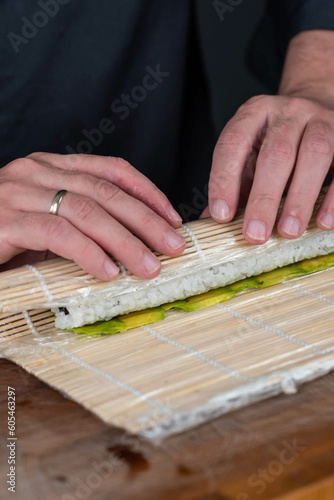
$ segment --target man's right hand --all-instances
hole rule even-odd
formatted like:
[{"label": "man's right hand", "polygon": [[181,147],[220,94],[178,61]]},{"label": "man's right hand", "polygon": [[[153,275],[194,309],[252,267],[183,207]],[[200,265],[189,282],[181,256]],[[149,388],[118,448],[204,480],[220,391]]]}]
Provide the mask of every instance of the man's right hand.
[{"label": "man's right hand", "polygon": [[[113,279],[120,270],[106,253],[110,254],[137,276],[148,279],[158,276],[162,264],[147,247],[169,256],[175,256],[184,252],[185,242],[175,229],[181,226],[181,220],[164,194],[149,180],[123,159],[90,155],[63,155],[47,153],[35,153],[26,157],[15,160],[0,170],[0,265],[27,250],[43,251],[48,250],[55,254],[74,261],[87,272],[103,280]],[[57,217],[49,213],[52,201],[56,193],[64,188],[67,192],[60,205]]]}]

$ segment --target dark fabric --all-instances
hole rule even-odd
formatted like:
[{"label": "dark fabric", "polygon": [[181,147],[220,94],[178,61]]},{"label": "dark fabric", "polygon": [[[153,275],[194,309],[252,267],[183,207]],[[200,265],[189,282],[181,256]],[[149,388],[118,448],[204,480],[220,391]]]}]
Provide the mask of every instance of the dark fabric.
[{"label": "dark fabric", "polygon": [[123,157],[150,178],[176,203],[191,203],[193,187],[208,178],[214,138],[204,77],[196,41],[196,30],[191,0],[95,0],[41,0],[37,1],[17,0],[1,0],[0,8],[0,166],[35,151],[66,153],[79,152]]},{"label": "dark fabric", "polygon": [[269,10],[276,23],[278,35],[280,39],[280,45],[284,51],[290,39],[301,31],[319,29],[334,29],[334,4],[333,0],[267,0]]},{"label": "dark fabric", "polygon": [[[125,158],[146,175],[165,192],[177,207],[181,204],[186,218],[198,216],[205,203],[205,186],[208,179],[214,140],[207,89],[198,47],[192,0],[0,0],[0,166],[35,151],[43,151],[63,153],[76,152],[119,156]],[[334,8],[332,0],[268,0],[266,16],[254,42],[251,60],[254,69],[263,80],[269,82],[274,92],[278,83],[286,46],[290,38],[299,31],[305,29],[334,27]]]},{"label": "dark fabric", "polygon": [[334,0],[267,0],[267,8],[252,42],[248,56],[249,56],[248,62],[252,71],[275,93],[277,90],[287,48],[288,44],[292,37],[305,30],[324,29],[334,30]]}]

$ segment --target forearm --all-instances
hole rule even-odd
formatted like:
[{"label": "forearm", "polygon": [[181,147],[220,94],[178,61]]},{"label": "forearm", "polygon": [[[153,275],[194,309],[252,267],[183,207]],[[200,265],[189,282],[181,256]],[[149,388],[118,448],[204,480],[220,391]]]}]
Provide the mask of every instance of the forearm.
[{"label": "forearm", "polygon": [[279,90],[279,94],[283,95],[303,97],[312,99],[326,106],[334,107],[334,31],[328,30],[314,30],[310,31],[304,31],[295,36],[291,41],[289,45]]}]

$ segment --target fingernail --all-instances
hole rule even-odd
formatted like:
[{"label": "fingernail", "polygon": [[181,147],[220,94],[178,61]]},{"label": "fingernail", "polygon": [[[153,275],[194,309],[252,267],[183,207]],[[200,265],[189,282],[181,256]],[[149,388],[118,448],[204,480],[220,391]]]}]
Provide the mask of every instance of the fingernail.
[{"label": "fingernail", "polygon": [[119,270],[117,266],[111,261],[110,260],[106,260],[104,265],[104,269],[109,278],[113,278],[117,276],[119,272]]},{"label": "fingernail", "polygon": [[323,226],[328,229],[333,229],[334,225],[334,218],[332,214],[328,213],[323,213],[319,218],[319,220],[322,225]]},{"label": "fingernail", "polygon": [[282,222],[279,226],[281,230],[285,233],[290,236],[298,236],[300,232],[300,224],[298,220],[294,217],[289,216],[285,218],[284,218]]},{"label": "fingernail", "polygon": [[212,205],[210,208],[210,212],[213,218],[218,220],[223,221],[229,218],[230,216],[230,210],[228,204],[223,200],[216,200]]},{"label": "fingernail", "polygon": [[257,220],[253,220],[248,223],[246,230],[246,233],[250,238],[254,240],[265,241],[266,237],[266,225],[261,221]]},{"label": "fingernail", "polygon": [[144,256],[143,263],[146,270],[149,274],[153,274],[155,272],[160,268],[161,264],[159,260],[152,254],[150,252],[146,252]]},{"label": "fingernail", "polygon": [[174,231],[169,231],[167,234],[166,240],[167,244],[171,250],[176,250],[183,246],[185,242],[184,238]]},{"label": "fingernail", "polygon": [[182,222],[182,218],[180,216],[172,206],[169,209],[169,215],[171,219],[177,222]]}]

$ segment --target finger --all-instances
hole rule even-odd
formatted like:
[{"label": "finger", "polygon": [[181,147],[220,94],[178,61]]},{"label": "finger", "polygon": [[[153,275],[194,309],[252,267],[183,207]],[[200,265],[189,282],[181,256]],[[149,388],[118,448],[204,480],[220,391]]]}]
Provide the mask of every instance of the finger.
[{"label": "finger", "polygon": [[258,155],[258,151],[254,150],[248,160],[243,173],[241,182],[239,199],[238,208],[244,208],[246,207],[250,192],[252,187]]},{"label": "finger", "polygon": [[259,152],[255,170],[253,184],[249,196],[245,212],[243,226],[243,232],[247,240],[252,243],[261,244],[268,240],[273,228],[276,218],[279,205],[281,199],[287,182],[295,164],[299,145],[304,127],[303,120],[289,119],[282,117],[274,117],[269,124],[267,133]]},{"label": "finger", "polygon": [[210,209],[208,205],[203,211],[200,216],[199,219],[202,219],[210,217]]},{"label": "finger", "polygon": [[6,210],[6,219],[1,221],[0,240],[0,263],[6,262],[16,255],[27,249],[38,251],[43,251],[49,249],[56,254],[63,257],[74,261],[89,274],[106,281],[115,278],[119,271],[118,267],[111,261],[100,247],[93,241],[78,230],[63,218],[45,214],[19,212]]},{"label": "finger", "polygon": [[[129,195],[116,186],[102,179],[94,177],[88,174],[68,173],[57,168],[44,166],[43,173],[39,172],[39,183],[45,188],[59,190],[61,185],[66,184],[68,191],[93,199],[109,214],[149,246],[155,250],[166,255],[174,256],[178,255],[184,251],[186,243],[184,239],[174,228],[145,204]],[[4,190],[11,193],[11,199],[16,199],[15,208],[22,210],[28,201],[24,201],[27,196],[32,197],[30,190],[28,196],[26,186],[18,183],[16,189],[10,188]],[[35,192],[34,197],[38,198],[39,193]],[[46,192],[47,199],[51,196]]]},{"label": "finger", "polygon": [[[79,231],[115,257],[127,268],[139,277],[146,278],[152,278],[159,274],[161,266],[160,262],[142,242],[108,214],[92,199],[80,196],[68,191],[62,200],[58,210],[58,217],[66,219]],[[15,210],[48,213],[55,192],[51,190],[26,186],[20,197],[16,182],[16,189],[11,188],[15,194],[11,196],[11,204],[15,206]]]},{"label": "finger", "polygon": [[149,279],[158,275],[161,268],[161,263],[143,243],[119,223],[111,217],[95,202],[91,199],[82,197],[68,192],[63,201],[58,212],[60,217],[64,217],[68,220],[78,229],[85,234],[121,262],[126,268],[139,277]]},{"label": "finger", "polygon": [[314,119],[309,122],[305,130],[301,143],[298,155],[298,159],[294,173],[278,224],[278,230],[281,235],[288,238],[295,238],[301,236],[305,230],[313,212],[314,206],[322,186],[324,180],[332,163],[334,151],[334,130],[331,124],[323,120]]},{"label": "finger", "polygon": [[33,264],[47,260],[48,260],[48,251],[39,251],[27,250],[17,255],[10,260],[0,265],[0,272],[1,272],[17,268],[18,267],[29,264]]},{"label": "finger", "polygon": [[323,201],[317,215],[316,222],[319,227],[324,230],[334,230],[334,181],[330,185]]},{"label": "finger", "polygon": [[166,196],[145,176],[126,161],[121,158],[90,155],[65,155],[46,153],[34,153],[28,158],[47,162],[61,169],[72,171],[84,172],[108,181],[120,187],[121,189],[150,207],[174,227],[181,227],[182,219],[173,207]]},{"label": "finger", "polygon": [[266,123],[267,117],[267,107],[262,105],[262,101],[257,102],[253,105],[243,106],[226,126],[220,136],[214,151],[212,166],[209,184],[209,203],[211,215],[217,222],[225,222],[229,221],[234,217],[238,204],[241,183],[243,171],[254,148],[258,142]]}]

